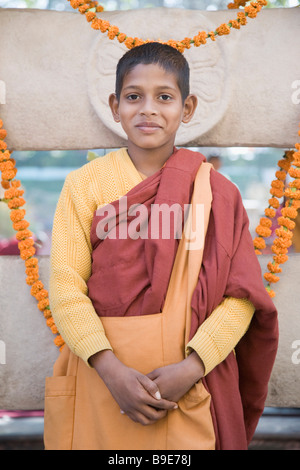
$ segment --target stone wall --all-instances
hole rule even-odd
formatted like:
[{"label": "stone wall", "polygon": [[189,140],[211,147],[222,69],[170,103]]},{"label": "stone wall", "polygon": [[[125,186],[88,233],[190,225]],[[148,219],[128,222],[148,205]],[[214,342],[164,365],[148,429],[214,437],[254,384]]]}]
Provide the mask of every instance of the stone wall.
[{"label": "stone wall", "polygon": [[[92,30],[81,14],[49,11],[1,9],[0,14],[0,115],[8,132],[7,142],[10,149],[25,150],[113,148],[126,143],[123,134],[111,119],[106,98],[114,89],[114,69],[117,59],[126,51],[125,47]],[[204,46],[187,51],[192,73],[191,85],[199,100],[199,108],[194,122],[180,132],[178,144],[201,146],[254,146],[293,147],[298,138],[300,70],[299,53],[300,25],[300,8],[264,10],[245,27]],[[2,256],[0,262],[0,409],[43,409],[44,378],[51,374],[53,364],[59,353],[53,342],[53,337],[25,282],[24,263],[19,257]],[[300,276],[300,255],[291,255],[282,273],[275,300],[279,311],[280,331],[280,346],[270,386],[268,406],[300,407],[300,336],[298,280]],[[106,13],[102,15],[131,35],[180,39],[204,29],[208,31],[236,16],[234,11],[203,12],[180,10],[154,9],[143,11]],[[41,278],[47,288],[49,268],[49,257],[40,257]],[[261,256],[260,260],[265,269],[268,260]]]}]

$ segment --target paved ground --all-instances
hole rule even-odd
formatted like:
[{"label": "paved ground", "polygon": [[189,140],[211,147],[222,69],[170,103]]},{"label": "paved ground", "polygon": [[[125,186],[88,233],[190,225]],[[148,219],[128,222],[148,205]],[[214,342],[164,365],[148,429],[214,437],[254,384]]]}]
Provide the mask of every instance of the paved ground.
[{"label": "paved ground", "polygon": [[[251,450],[300,450],[300,409],[277,409],[267,408],[259,423],[254,439],[249,448]],[[42,437],[43,431],[43,416],[32,417],[12,418],[9,416],[5,416],[0,419],[0,450],[43,450],[43,441]]]}]

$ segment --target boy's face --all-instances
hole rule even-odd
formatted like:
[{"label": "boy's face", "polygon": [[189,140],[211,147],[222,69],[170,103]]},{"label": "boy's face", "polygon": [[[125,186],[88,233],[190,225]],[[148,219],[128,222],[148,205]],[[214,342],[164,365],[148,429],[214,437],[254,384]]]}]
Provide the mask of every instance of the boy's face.
[{"label": "boy's face", "polygon": [[181,93],[174,74],[166,71],[158,65],[154,64],[145,65],[141,63],[135,67],[126,75],[124,79],[119,101],[114,94],[110,96],[110,105],[115,121],[120,122],[128,138],[131,148],[135,147],[148,150],[173,148],[176,134],[181,122],[189,122],[193,115],[197,104],[197,98],[190,94],[183,104]]}]

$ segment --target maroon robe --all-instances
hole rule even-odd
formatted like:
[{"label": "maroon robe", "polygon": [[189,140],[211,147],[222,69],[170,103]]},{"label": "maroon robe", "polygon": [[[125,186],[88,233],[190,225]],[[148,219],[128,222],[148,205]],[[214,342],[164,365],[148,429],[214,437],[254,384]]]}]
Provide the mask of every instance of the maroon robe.
[{"label": "maroon robe", "polygon": [[[202,380],[212,397],[211,408],[216,436],[216,449],[246,449],[252,437],[264,407],[269,380],[277,349],[278,335],[277,312],[263,284],[261,272],[248,228],[248,220],[238,188],[222,175],[211,170],[211,183],[213,200],[199,280],[192,297],[192,319],[190,337],[194,335],[200,325],[222,301],[227,296],[250,299],[256,309],[253,319],[247,332],[231,354]],[[99,239],[99,223],[105,219],[105,209],[101,215],[95,213],[91,229],[92,255],[92,274],[88,282],[89,295],[99,316],[145,315],[162,311],[179,240],[175,236],[167,239],[138,238],[134,240],[129,237]],[[151,204],[180,204],[182,219],[184,221],[184,205],[190,202],[193,190],[193,184],[198,168],[205,159],[201,154],[182,149],[174,152],[163,168],[136,186],[126,194],[128,208],[135,204],[143,204],[147,209],[148,235],[151,228]],[[117,235],[135,218],[125,212],[118,214],[119,200],[111,203],[116,211]]]}]

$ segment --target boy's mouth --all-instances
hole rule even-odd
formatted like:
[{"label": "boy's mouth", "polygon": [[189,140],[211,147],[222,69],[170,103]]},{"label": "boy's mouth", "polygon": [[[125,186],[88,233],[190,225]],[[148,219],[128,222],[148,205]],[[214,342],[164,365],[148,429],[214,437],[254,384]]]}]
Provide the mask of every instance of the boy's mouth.
[{"label": "boy's mouth", "polygon": [[145,121],[146,122],[141,122],[136,125],[137,128],[142,131],[148,133],[154,132],[156,130],[161,129],[161,126],[155,122]]}]

